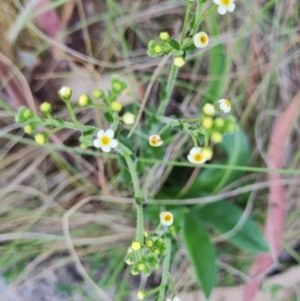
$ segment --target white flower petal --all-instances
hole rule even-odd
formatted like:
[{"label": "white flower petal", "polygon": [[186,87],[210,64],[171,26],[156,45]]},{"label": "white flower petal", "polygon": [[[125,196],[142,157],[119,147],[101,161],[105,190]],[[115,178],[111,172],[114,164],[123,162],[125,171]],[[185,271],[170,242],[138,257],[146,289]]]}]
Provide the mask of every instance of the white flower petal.
[{"label": "white flower petal", "polygon": [[103,152],[107,152],[107,153],[111,151],[111,147],[109,146],[102,146],[101,148]]},{"label": "white flower petal", "polygon": [[227,7],[227,11],[229,12],[233,12],[235,9],[236,5],[233,3],[232,3]]},{"label": "white flower petal", "polygon": [[167,298],[166,301],[173,301],[169,298]]},{"label": "white flower petal", "polygon": [[200,153],[202,149],[201,147],[194,147],[190,150],[189,155],[193,155],[192,156],[196,154],[196,153]]},{"label": "white flower petal", "polygon": [[179,297],[175,296],[172,301],[181,301],[181,299]]},{"label": "white flower petal", "polygon": [[111,129],[109,129],[105,131],[105,135],[106,135],[111,138],[115,137],[114,136],[114,131]]},{"label": "white flower petal", "polygon": [[217,102],[219,103],[220,103],[220,104],[225,102],[225,99],[221,99]]},{"label": "white flower petal", "polygon": [[118,140],[114,139],[112,139],[110,145],[111,148],[113,148],[117,147],[118,143]]},{"label": "white flower petal", "polygon": [[188,161],[191,163],[195,163],[192,155],[189,154],[187,157]]},{"label": "white flower petal", "polygon": [[96,148],[100,148],[102,146],[99,140],[100,139],[95,139],[93,142],[93,143]]},{"label": "white flower petal", "polygon": [[104,135],[105,131],[101,129],[102,130],[99,130],[97,134],[97,138],[99,138],[99,139]]},{"label": "white flower petal", "polygon": [[221,4],[221,0],[213,0],[214,4],[219,5]]},{"label": "white flower petal", "polygon": [[218,8],[218,13],[222,15],[225,15],[227,11],[227,9],[223,6],[220,5]]}]

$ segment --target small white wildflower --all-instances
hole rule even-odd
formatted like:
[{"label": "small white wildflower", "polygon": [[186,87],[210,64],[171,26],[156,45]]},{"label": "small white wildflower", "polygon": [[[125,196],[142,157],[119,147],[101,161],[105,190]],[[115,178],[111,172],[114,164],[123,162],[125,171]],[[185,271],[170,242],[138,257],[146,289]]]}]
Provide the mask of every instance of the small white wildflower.
[{"label": "small white wildflower", "polygon": [[222,15],[226,14],[228,10],[228,12],[232,12],[234,11],[236,6],[234,2],[236,0],[213,0],[213,1],[217,6],[218,4],[218,13]]},{"label": "small white wildflower", "polygon": [[103,152],[110,152],[112,148],[116,148],[118,144],[118,140],[114,139],[113,140],[114,135],[114,131],[111,129],[109,129],[105,131],[101,129],[101,130],[98,131],[97,135],[97,139],[94,140],[94,146],[97,148],[101,148]]},{"label": "small white wildflower", "polygon": [[159,135],[151,135],[149,138],[149,144],[154,147],[158,147],[162,145],[163,143],[163,141]]},{"label": "small white wildflower", "polygon": [[193,163],[198,164],[204,163],[206,160],[203,155],[202,152],[202,148],[200,147],[193,147],[190,151],[188,156],[187,157],[189,161],[189,162]]},{"label": "small white wildflower", "polygon": [[181,301],[181,299],[177,296],[175,296],[172,301]]},{"label": "small white wildflower", "polygon": [[209,42],[209,40],[208,35],[204,32],[200,32],[193,36],[194,45],[198,48],[203,48],[207,46]]},{"label": "small white wildflower", "polygon": [[160,213],[160,221],[162,225],[171,226],[173,223],[173,216],[171,212],[164,212]]},{"label": "small white wildflower", "polygon": [[225,99],[220,99],[218,102],[221,110],[225,113],[226,113],[230,112],[231,108],[231,104],[229,100]]}]

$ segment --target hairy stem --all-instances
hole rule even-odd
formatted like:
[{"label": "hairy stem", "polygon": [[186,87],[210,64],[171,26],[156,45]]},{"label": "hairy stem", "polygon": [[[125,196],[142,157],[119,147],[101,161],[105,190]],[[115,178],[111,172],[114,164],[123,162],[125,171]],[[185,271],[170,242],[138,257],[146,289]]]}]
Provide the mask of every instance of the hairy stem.
[{"label": "hairy stem", "polygon": [[194,2],[189,1],[188,4],[185,16],[183,27],[181,38],[180,44],[182,47],[184,39],[186,32],[186,30],[189,18],[190,10],[193,3]]},{"label": "hairy stem", "polygon": [[157,301],[163,301],[165,296],[165,292],[166,286],[168,282],[168,275],[170,267],[171,251],[171,242],[170,238],[166,238],[167,250],[167,252],[163,262],[163,267],[162,278],[160,287],[159,296]]}]

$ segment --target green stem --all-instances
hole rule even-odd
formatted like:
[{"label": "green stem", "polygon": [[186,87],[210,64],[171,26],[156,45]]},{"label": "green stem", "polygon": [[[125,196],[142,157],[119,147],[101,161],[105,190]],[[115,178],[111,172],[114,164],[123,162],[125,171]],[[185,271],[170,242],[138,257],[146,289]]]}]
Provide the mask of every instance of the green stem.
[{"label": "green stem", "polygon": [[194,2],[189,1],[188,4],[185,16],[183,28],[180,42],[181,47],[183,44],[184,39],[186,32],[186,30],[189,18],[190,10],[193,3]]},{"label": "green stem", "polygon": [[148,291],[147,294],[149,296],[158,292],[159,291],[161,286],[159,286],[153,289]]},{"label": "green stem", "polygon": [[[141,191],[137,173],[135,166],[128,152],[124,151],[126,148],[120,142],[119,144],[119,148],[123,149],[122,153],[125,159],[129,171],[131,175],[134,190],[135,198],[139,198],[142,199],[142,193]],[[143,223],[143,209],[142,204],[136,204],[137,208],[137,227],[136,240],[143,244],[143,232],[144,228]]]},{"label": "green stem", "polygon": [[202,4],[201,0],[198,0],[197,5],[195,21],[194,25],[191,31],[191,36],[193,36],[197,33],[201,18],[202,8]]},{"label": "green stem", "polygon": [[174,87],[177,75],[179,68],[172,64],[171,72],[170,72],[164,96],[160,103],[160,104],[157,111],[157,117],[164,115],[165,111],[170,100],[171,95]]},{"label": "green stem", "polygon": [[72,106],[69,100],[64,102],[66,103],[66,104],[70,115],[72,120],[75,124],[79,124],[74,113]]},{"label": "green stem", "polygon": [[170,267],[171,251],[171,240],[168,238],[166,238],[167,250],[167,252],[163,262],[163,266],[162,279],[161,283],[160,288],[159,296],[157,301],[163,301],[165,296],[165,290],[168,280],[168,275]]},{"label": "green stem", "polygon": [[198,142],[195,135],[193,133],[189,132],[190,135],[193,141],[194,145],[194,147],[198,147]]},{"label": "green stem", "polygon": [[177,294],[176,293],[175,285],[172,275],[171,276],[170,272],[168,272],[168,277],[171,284],[172,290],[172,291],[173,297],[172,295],[173,299]]},{"label": "green stem", "polygon": [[214,5],[211,9],[200,18],[198,22],[199,22],[198,27],[203,20],[204,20],[212,13],[217,9],[218,5]]},{"label": "green stem", "polygon": [[188,119],[180,119],[180,120],[185,122],[192,123],[200,121],[203,119],[203,116],[201,116],[197,117]]}]

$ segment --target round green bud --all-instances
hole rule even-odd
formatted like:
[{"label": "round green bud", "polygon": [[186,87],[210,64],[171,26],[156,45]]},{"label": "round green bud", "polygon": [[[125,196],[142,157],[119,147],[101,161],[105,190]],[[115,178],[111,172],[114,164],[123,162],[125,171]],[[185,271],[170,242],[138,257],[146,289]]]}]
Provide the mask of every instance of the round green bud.
[{"label": "round green bud", "polygon": [[95,89],[93,92],[93,96],[98,99],[99,99],[103,98],[105,94],[104,93],[103,91],[99,89]]},{"label": "round green bud", "polygon": [[154,52],[157,54],[159,54],[159,53],[163,52],[163,50],[161,46],[160,45],[156,45],[154,48]]},{"label": "round green bud", "polygon": [[213,132],[211,135],[211,141],[215,143],[216,144],[220,143],[221,141],[222,143],[223,138],[222,134],[218,132]]},{"label": "round green bud", "polygon": [[144,270],[146,266],[143,262],[139,262],[138,265],[138,269],[139,271],[143,271]]},{"label": "round green bud", "polygon": [[220,117],[219,117],[215,119],[214,122],[214,126],[221,129],[224,127],[225,123],[224,119]]},{"label": "round green bud", "polygon": [[139,275],[140,273],[139,269],[138,268],[137,264],[134,264],[131,268],[130,273],[133,275]]},{"label": "round green bud", "polygon": [[157,248],[156,248],[152,251],[157,255],[159,255],[160,254],[160,250]]},{"label": "round green bud", "polygon": [[151,273],[151,269],[149,267],[145,266],[144,270],[142,272],[145,276],[149,276]]},{"label": "round green bud", "polygon": [[168,41],[170,37],[168,33],[169,32],[161,32],[159,36],[159,38],[163,41]]},{"label": "round green bud", "polygon": [[115,84],[114,82],[112,86],[113,90],[114,90],[118,92],[122,89],[122,86],[119,82],[115,82]]},{"label": "round green bud", "polygon": [[35,126],[31,124],[27,124],[24,128],[24,131],[25,133],[30,135],[31,134],[34,132],[36,127]]},{"label": "round green bud", "polygon": [[143,234],[145,238],[148,238],[149,237],[149,233],[147,231],[143,231]]},{"label": "round green bud", "polygon": [[144,300],[147,296],[146,292],[144,291],[138,291],[137,296],[138,300]]},{"label": "round green bud", "polygon": [[176,57],[173,62],[174,65],[179,68],[183,67],[185,63],[185,60],[181,57]]},{"label": "round green bud", "polygon": [[236,129],[236,125],[232,123],[228,123],[230,124],[226,124],[224,130],[225,132],[229,132],[230,133],[235,131]]},{"label": "round green bud", "polygon": [[150,248],[152,248],[154,244],[153,240],[149,239],[147,239],[146,242],[146,246]]},{"label": "round green bud", "polygon": [[141,243],[137,241],[133,241],[131,245],[131,249],[136,252],[140,250],[142,246],[141,247]]},{"label": "round green bud", "polygon": [[52,105],[50,103],[46,102],[42,103],[40,106],[40,110],[43,114],[47,115],[51,113],[52,109]]},{"label": "round green bud", "polygon": [[71,96],[72,96],[72,92],[71,88],[64,86],[58,91],[59,96],[64,100],[66,101],[70,100]]},{"label": "round green bud", "polygon": [[129,265],[130,265],[134,264],[135,260],[135,254],[136,253],[132,252],[128,254],[127,254],[125,258],[125,262]]},{"label": "round green bud", "polygon": [[204,159],[205,158],[207,160],[211,160],[212,156],[213,156],[213,152],[211,148],[209,147],[203,147],[201,152]]},{"label": "round green bud", "polygon": [[80,96],[78,100],[78,104],[83,107],[86,107],[92,104],[92,101],[90,97],[88,96],[90,95],[84,94]]},{"label": "round green bud", "polygon": [[110,108],[114,111],[116,112],[120,112],[121,111],[123,106],[122,103],[116,100],[114,101],[110,104]]},{"label": "round green bud", "polygon": [[214,106],[214,105],[207,103],[206,103],[202,109],[202,112],[207,116],[214,116],[216,111],[215,107]]},{"label": "round green bud", "polygon": [[213,125],[213,119],[210,117],[204,117],[202,121],[202,126],[206,129],[211,129]]},{"label": "round green bud", "polygon": [[126,112],[122,117],[122,120],[125,125],[133,125],[135,121],[135,115],[130,112]]},{"label": "round green bud", "polygon": [[156,245],[162,245],[164,243],[164,239],[160,237],[161,238],[158,238],[155,242]]},{"label": "round green bud", "polygon": [[44,132],[43,132],[36,134],[34,138],[35,138],[36,143],[42,145],[46,143],[48,139],[48,134]]},{"label": "round green bud", "polygon": [[88,145],[84,143],[81,143],[80,146],[81,149],[87,149],[88,147]]}]

